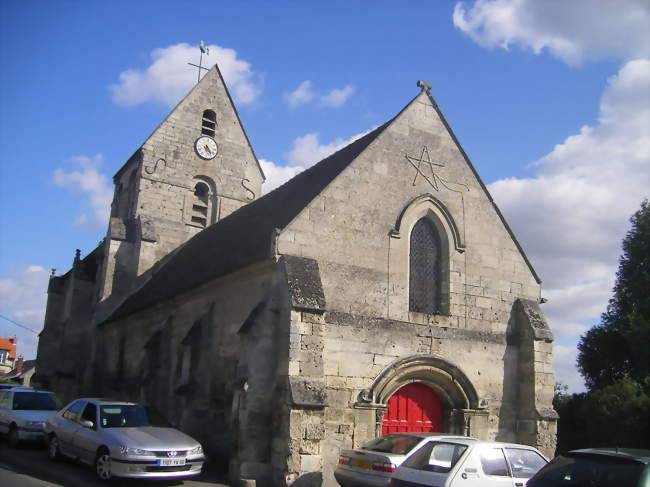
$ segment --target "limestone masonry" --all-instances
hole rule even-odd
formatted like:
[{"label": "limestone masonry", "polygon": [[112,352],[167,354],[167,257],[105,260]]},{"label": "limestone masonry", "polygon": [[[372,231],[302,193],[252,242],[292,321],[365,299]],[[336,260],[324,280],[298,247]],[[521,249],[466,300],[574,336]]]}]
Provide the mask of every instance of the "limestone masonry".
[{"label": "limestone masonry", "polygon": [[[114,176],[115,192],[106,238],[83,259],[78,252],[70,272],[50,279],[45,325],[39,343],[35,382],[68,400],[82,396],[101,396],[145,402],[157,408],[181,429],[201,441],[209,456],[228,465],[232,479],[255,479],[258,485],[337,485],[332,475],[341,449],[356,447],[383,433],[413,427],[533,445],[552,457],[555,448],[556,414],[553,408],[552,336],[540,307],[540,280],[425,86],[394,118],[265,196],[260,196],[264,175],[216,65],[189,93]],[[399,405],[413,400],[414,383],[419,387],[417,418]]]}]

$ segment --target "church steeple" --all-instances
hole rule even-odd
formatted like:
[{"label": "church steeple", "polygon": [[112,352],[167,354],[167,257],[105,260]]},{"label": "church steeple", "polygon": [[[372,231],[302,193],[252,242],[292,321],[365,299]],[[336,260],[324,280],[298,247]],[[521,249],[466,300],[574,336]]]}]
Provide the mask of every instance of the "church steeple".
[{"label": "church steeple", "polygon": [[103,289],[100,295],[104,298],[117,291],[128,292],[134,279],[199,231],[223,218],[242,206],[259,197],[264,176],[218,68],[215,64],[178,104],[120,170],[114,176],[115,192],[106,244],[105,276]]}]

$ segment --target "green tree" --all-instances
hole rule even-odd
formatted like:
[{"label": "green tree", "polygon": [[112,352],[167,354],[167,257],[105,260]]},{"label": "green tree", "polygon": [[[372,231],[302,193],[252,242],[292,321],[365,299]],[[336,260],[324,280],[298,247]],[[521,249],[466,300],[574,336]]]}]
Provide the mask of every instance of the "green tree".
[{"label": "green tree", "polygon": [[601,317],[601,323],[588,331],[581,339],[579,346],[578,365],[589,389],[597,389],[613,384],[622,379],[627,378],[642,382],[650,375],[650,354],[647,349],[650,342],[650,206],[646,199],[631,219],[631,228],[624,239],[615,286],[606,311]]},{"label": "green tree", "polygon": [[650,343],[650,206],[646,200],[631,218],[631,228],[622,242],[622,251],[612,296],[599,324],[584,334],[579,343],[578,365],[589,390],[585,393],[569,395],[565,386],[558,384],[553,404],[560,417],[558,424],[558,454],[572,449],[603,446],[650,448],[650,354],[648,350]]}]

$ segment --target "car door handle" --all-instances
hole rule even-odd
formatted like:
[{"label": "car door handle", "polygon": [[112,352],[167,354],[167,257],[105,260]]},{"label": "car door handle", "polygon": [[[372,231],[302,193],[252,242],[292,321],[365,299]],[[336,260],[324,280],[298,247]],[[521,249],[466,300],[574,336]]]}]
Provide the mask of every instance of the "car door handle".
[{"label": "car door handle", "polygon": [[523,487],[524,484],[520,482],[516,482],[515,485],[517,487]]}]

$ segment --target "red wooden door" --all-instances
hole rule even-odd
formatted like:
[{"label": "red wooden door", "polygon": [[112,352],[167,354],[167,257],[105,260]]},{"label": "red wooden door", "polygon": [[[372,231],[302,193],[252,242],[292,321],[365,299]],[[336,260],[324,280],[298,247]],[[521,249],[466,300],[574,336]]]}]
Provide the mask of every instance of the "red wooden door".
[{"label": "red wooden door", "polygon": [[442,411],[439,398],[432,389],[421,383],[415,382],[402,387],[391,396],[388,402],[388,407],[382,422],[382,435],[390,433],[403,432],[442,432],[443,428]]}]

